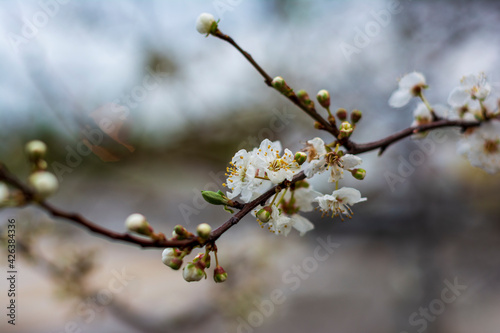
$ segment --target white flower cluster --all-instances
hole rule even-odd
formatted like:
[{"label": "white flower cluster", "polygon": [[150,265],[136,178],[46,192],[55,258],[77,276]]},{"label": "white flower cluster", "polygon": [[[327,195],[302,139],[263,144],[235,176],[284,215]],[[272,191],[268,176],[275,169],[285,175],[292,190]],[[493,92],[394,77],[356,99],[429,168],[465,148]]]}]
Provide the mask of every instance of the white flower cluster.
[{"label": "white flower cluster", "polygon": [[[453,89],[448,98],[449,107],[441,105],[431,105],[426,99],[422,90],[428,88],[424,75],[417,72],[412,72],[401,78],[398,89],[390,96],[389,103],[392,107],[403,107],[415,96],[421,99],[414,111],[414,120],[411,126],[414,127],[430,123],[434,120],[442,118],[452,119],[460,119],[466,121],[477,121],[481,122],[480,126],[469,128],[458,142],[457,151],[468,158],[473,166],[479,167],[492,174],[500,171],[500,114],[499,110],[500,100],[499,96],[492,91],[492,87],[483,72],[478,75],[471,74],[462,78],[459,86]],[[413,138],[420,138],[426,135],[426,131],[413,134]]]},{"label": "white flower cluster", "polygon": [[[331,171],[329,181],[338,184],[339,180],[343,178],[344,171],[348,171],[358,179],[364,179],[365,170],[354,168],[363,162],[359,157],[348,154],[344,154],[337,149],[333,150],[329,147],[319,137],[308,141],[304,150],[307,154],[308,163],[302,163],[288,148],[283,151],[279,141],[272,142],[267,139],[263,140],[259,147],[249,152],[243,149],[237,152],[232,159],[226,173],[227,179],[225,185],[229,190],[226,194],[229,200],[239,196],[243,202],[247,203],[257,198],[274,185],[280,184],[286,180],[291,181],[298,172],[303,171],[308,179],[327,170]],[[324,212],[332,211],[332,216],[343,215],[350,217],[351,213],[349,206],[365,200],[357,190],[350,188],[343,188],[330,195],[323,195],[315,190],[305,181],[300,181],[283,190],[270,199],[265,206],[258,205],[252,213],[256,216],[262,227],[266,225],[269,231],[276,234],[287,235],[293,228],[299,231],[301,235],[314,228],[313,224],[307,219],[300,215],[299,212],[309,212],[314,209],[313,203],[318,202],[320,209]],[[324,205],[326,199],[329,203]]]}]

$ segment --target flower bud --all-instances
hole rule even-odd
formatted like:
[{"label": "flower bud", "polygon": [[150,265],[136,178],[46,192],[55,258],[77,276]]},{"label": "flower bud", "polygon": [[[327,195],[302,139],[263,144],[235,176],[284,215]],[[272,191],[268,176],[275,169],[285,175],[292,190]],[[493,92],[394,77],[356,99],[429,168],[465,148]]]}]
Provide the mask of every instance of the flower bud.
[{"label": "flower bud", "polygon": [[192,235],[191,234],[191,233],[187,231],[188,230],[181,225],[176,225],[174,228],[174,232],[177,239],[184,239]]},{"label": "flower bud", "polygon": [[300,165],[302,165],[307,159],[307,154],[303,152],[297,152],[295,155],[294,160]]},{"label": "flower bud", "polygon": [[184,267],[183,272],[183,278],[188,282],[200,281],[205,275],[204,271],[195,264],[193,263],[189,263]]},{"label": "flower bud", "polygon": [[314,103],[310,98],[308,94],[305,90],[299,90],[296,94],[299,100],[300,100],[302,104],[309,108],[314,108]]},{"label": "flower bud", "polygon": [[125,224],[127,230],[143,235],[149,236],[152,235],[152,228],[147,221],[145,217],[141,214],[135,213],[136,214],[132,214],[126,219]]},{"label": "flower bud", "polygon": [[302,188],[309,188],[310,186],[308,182],[303,180],[301,181],[297,181],[295,184],[295,189]]},{"label": "flower bud", "polygon": [[328,91],[326,90],[320,90],[317,94],[317,99],[321,106],[327,109],[330,107],[330,96]]},{"label": "flower bud", "polygon": [[200,253],[193,259],[193,263],[195,263],[197,264],[199,268],[203,269],[206,268],[210,268],[211,258],[209,254],[204,253]]},{"label": "flower bud", "polygon": [[52,173],[45,171],[38,171],[30,175],[29,180],[30,185],[34,188],[38,196],[42,198],[46,198],[54,193],[58,190],[58,181],[56,177]]},{"label": "flower bud", "polygon": [[267,206],[257,212],[256,216],[261,222],[266,223],[270,220],[272,211],[271,207]]},{"label": "flower bud", "polygon": [[41,141],[37,140],[33,140],[33,141],[28,142],[25,147],[26,153],[27,154],[29,159],[32,160],[37,160],[44,157],[46,153],[47,149],[47,147],[45,143]]},{"label": "flower bud", "polygon": [[355,124],[361,120],[362,116],[362,112],[359,110],[353,110],[350,116],[352,123]]},{"label": "flower bud", "polygon": [[352,134],[353,130],[353,128],[349,122],[345,121],[341,124],[340,130],[339,139],[347,138],[348,137]]},{"label": "flower bud", "polygon": [[274,88],[283,94],[287,95],[287,96],[291,94],[293,92],[291,88],[290,88],[282,77],[278,76],[272,80],[272,83],[271,83]]},{"label": "flower bud", "polygon": [[339,108],[336,113],[336,114],[339,119],[339,120],[344,121],[347,119],[347,111],[343,108]]},{"label": "flower bud", "polygon": [[354,169],[350,171],[353,177],[359,180],[363,180],[365,178],[366,174],[366,170],[362,169]]},{"label": "flower bud", "polygon": [[202,13],[198,18],[196,22],[196,28],[199,33],[208,35],[208,34],[217,32],[218,26],[218,25],[213,15],[211,14],[206,13]]},{"label": "flower bud", "polygon": [[208,238],[210,235],[211,231],[211,227],[210,225],[206,223],[202,223],[197,226],[197,232],[198,236],[204,239],[208,239]]},{"label": "flower bud", "polygon": [[221,266],[217,266],[214,270],[214,280],[216,283],[220,283],[225,282],[227,278],[227,274],[223,268]]},{"label": "flower bud", "polygon": [[182,266],[183,260],[178,257],[177,254],[177,250],[172,248],[167,248],[163,251],[162,256],[162,262],[166,265],[175,270],[178,270]]},{"label": "flower bud", "polygon": [[219,190],[218,192],[208,191],[201,191],[202,196],[204,200],[211,204],[216,205],[227,205],[229,202],[228,198],[224,195],[222,191]]}]

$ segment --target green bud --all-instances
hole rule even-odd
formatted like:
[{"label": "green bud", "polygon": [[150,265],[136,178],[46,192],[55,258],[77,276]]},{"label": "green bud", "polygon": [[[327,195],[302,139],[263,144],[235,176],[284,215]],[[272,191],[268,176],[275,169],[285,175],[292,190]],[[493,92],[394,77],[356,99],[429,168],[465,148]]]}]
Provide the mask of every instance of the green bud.
[{"label": "green bud", "polygon": [[300,100],[302,104],[309,108],[314,108],[314,103],[310,98],[308,94],[305,90],[299,90],[296,94],[299,100]]},{"label": "green bud", "polygon": [[287,96],[293,93],[293,90],[287,85],[285,80],[282,77],[278,76],[272,80],[272,83],[271,83],[274,88],[283,94],[287,95]]},{"label": "green bud", "polygon": [[214,270],[214,281],[217,283],[221,283],[226,281],[228,276],[224,269],[220,266],[217,266]]},{"label": "green bud", "polygon": [[300,165],[302,165],[307,159],[307,154],[303,152],[297,152],[294,158],[296,162]]},{"label": "green bud", "polygon": [[351,118],[352,123],[356,124],[356,123],[360,121],[362,117],[362,112],[359,110],[353,110],[350,116]]},{"label": "green bud", "polygon": [[208,191],[201,191],[202,196],[204,200],[211,204],[216,205],[227,205],[229,201],[227,197],[219,190],[218,192]]},{"label": "green bud", "polygon": [[256,216],[261,222],[266,223],[270,220],[272,211],[271,207],[267,206],[257,212]]},{"label": "green bud", "polygon": [[197,226],[197,232],[198,236],[204,239],[207,239],[210,235],[211,231],[211,227],[210,225],[206,223],[202,223]]},{"label": "green bud", "polygon": [[348,137],[352,134],[353,130],[353,128],[351,124],[349,122],[345,121],[341,124],[340,130],[339,139],[347,138]]},{"label": "green bud", "polygon": [[336,126],[336,120],[334,116],[333,115],[329,115],[328,118],[329,123],[334,127]]},{"label": "green bud", "polygon": [[200,253],[193,259],[193,263],[196,263],[198,267],[202,269],[206,268],[210,268],[211,259],[210,255],[208,255],[205,253]]},{"label": "green bud", "polygon": [[339,108],[336,113],[336,114],[339,119],[339,120],[344,121],[347,119],[347,111],[343,108]]},{"label": "green bud", "polygon": [[366,174],[366,170],[362,169],[354,169],[350,171],[353,177],[359,180],[363,180],[365,178]]},{"label": "green bud", "polygon": [[327,109],[330,107],[330,95],[328,91],[323,89],[318,92],[316,97],[321,106]]},{"label": "green bud", "polygon": [[190,236],[191,234],[187,231],[186,227],[185,229],[182,225],[176,225],[174,228],[174,232],[176,237],[179,239],[184,239]]},{"label": "green bud", "polygon": [[314,128],[319,129],[323,129],[325,128],[320,122],[316,121],[314,123]]}]

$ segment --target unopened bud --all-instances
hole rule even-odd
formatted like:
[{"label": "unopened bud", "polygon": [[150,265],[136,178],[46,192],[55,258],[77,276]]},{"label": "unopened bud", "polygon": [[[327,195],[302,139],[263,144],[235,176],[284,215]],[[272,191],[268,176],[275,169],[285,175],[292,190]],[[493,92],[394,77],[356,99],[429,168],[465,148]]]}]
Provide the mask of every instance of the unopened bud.
[{"label": "unopened bud", "polygon": [[206,223],[202,223],[197,226],[197,232],[198,236],[204,239],[206,239],[210,236],[211,230],[212,230],[210,225]]},{"label": "unopened bud", "polygon": [[271,207],[267,206],[257,212],[256,216],[261,222],[266,223],[270,220],[272,211]]},{"label": "unopened bud", "polygon": [[302,165],[307,159],[307,154],[303,152],[297,152],[295,155],[294,160],[300,165]]},{"label": "unopened bud", "polygon": [[317,99],[321,106],[327,109],[330,107],[330,96],[328,91],[323,89],[324,90],[320,90],[317,94]]},{"label": "unopened bud", "polygon": [[227,205],[229,201],[227,197],[223,194],[223,192],[219,190],[218,192],[208,191],[201,191],[202,196],[204,200],[211,204],[216,205]]},{"label": "unopened bud", "polygon": [[309,184],[307,181],[297,181],[295,184],[295,189],[302,188],[309,188],[310,185]]},{"label": "unopened bud", "polygon": [[126,219],[125,224],[127,230],[143,235],[150,236],[152,235],[152,228],[147,221],[145,217],[141,214],[135,213],[136,214],[132,214]]},{"label": "unopened bud", "polygon": [[345,121],[341,124],[340,130],[339,139],[347,138],[348,137],[352,134],[353,130],[353,128],[349,122]]},{"label": "unopened bud", "polygon": [[337,116],[340,121],[345,121],[347,118],[347,111],[343,108],[339,108],[336,113]]},{"label": "unopened bud", "polygon": [[205,275],[204,271],[197,266],[197,265],[193,263],[189,263],[184,267],[183,272],[183,277],[187,282],[191,282],[200,281]]},{"label": "unopened bud", "polygon": [[365,178],[366,174],[366,170],[362,169],[354,169],[350,171],[353,177],[359,180],[363,180]]},{"label": "unopened bud", "polygon": [[211,14],[206,13],[202,13],[198,18],[196,22],[196,28],[199,33],[208,35],[208,34],[217,32],[218,26],[218,25],[213,15]]},{"label": "unopened bud", "polygon": [[195,263],[202,269],[206,268],[210,268],[211,258],[209,254],[204,253],[200,253],[193,259],[193,263]]},{"label": "unopened bud", "polygon": [[30,185],[34,188],[37,194],[41,198],[45,198],[53,194],[57,191],[58,187],[58,181],[56,177],[52,173],[45,171],[38,171],[30,175],[29,180]]},{"label": "unopened bud", "polygon": [[177,250],[172,248],[168,248],[163,251],[162,256],[162,262],[166,265],[175,270],[178,270],[182,266],[183,260],[178,257],[177,254]]},{"label": "unopened bud", "polygon": [[279,76],[276,76],[272,81],[272,86],[277,90],[283,94],[287,95],[287,96],[291,94],[293,92],[291,88],[288,86],[283,78]]},{"label": "unopened bud", "polygon": [[32,160],[37,160],[42,158],[46,155],[47,147],[45,143],[41,141],[37,140],[33,140],[33,141],[28,142],[25,147],[26,153],[27,154],[29,159]]},{"label": "unopened bud", "polygon": [[362,116],[362,112],[359,110],[353,110],[350,116],[351,118],[352,123],[355,124],[361,120]]},{"label": "unopened bud", "polygon": [[314,103],[310,98],[308,94],[305,90],[299,90],[296,94],[299,100],[300,100],[302,104],[309,108],[314,108]]},{"label": "unopened bud", "polygon": [[228,276],[224,269],[220,266],[217,266],[214,270],[214,281],[217,283],[221,283],[226,281]]},{"label": "unopened bud", "polygon": [[192,235],[191,234],[191,233],[187,231],[188,230],[181,225],[176,225],[174,228],[174,232],[177,239],[184,239]]}]

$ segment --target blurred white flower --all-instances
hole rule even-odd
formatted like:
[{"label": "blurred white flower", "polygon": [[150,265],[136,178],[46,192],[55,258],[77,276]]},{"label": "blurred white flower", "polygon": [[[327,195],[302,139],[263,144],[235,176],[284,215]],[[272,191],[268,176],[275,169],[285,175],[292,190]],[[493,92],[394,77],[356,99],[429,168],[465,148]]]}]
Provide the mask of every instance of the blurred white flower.
[{"label": "blurred white flower", "polygon": [[460,107],[468,105],[474,100],[484,101],[489,95],[491,91],[491,87],[487,80],[485,73],[480,73],[478,76],[471,74],[463,77],[460,82],[460,86],[453,89],[448,98],[448,102],[451,106],[456,107]]},{"label": "blurred white flower", "polygon": [[492,175],[500,170],[500,121],[496,120],[492,120],[482,123],[480,127],[473,130],[473,132],[465,135],[457,144],[457,152],[467,157],[472,165],[483,169]]},{"label": "blurred white flower", "polygon": [[422,89],[426,87],[426,81],[424,75],[418,72],[412,72],[405,75],[400,79],[398,90],[394,91],[389,100],[389,106],[397,108],[402,107],[406,105],[411,99],[419,94]]},{"label": "blurred white flower", "polygon": [[202,13],[198,18],[196,22],[196,28],[199,33],[204,34],[208,34],[211,32],[213,24],[217,22],[216,21],[213,15],[208,13]]},{"label": "blurred white flower", "polygon": [[314,200],[318,202],[320,210],[322,211],[324,215],[328,214],[332,211],[332,217],[339,215],[343,219],[343,214],[350,218],[353,213],[349,207],[359,202],[362,202],[367,200],[366,198],[362,198],[360,193],[357,189],[346,187],[340,189],[333,192],[332,195],[327,195],[319,196]]}]

